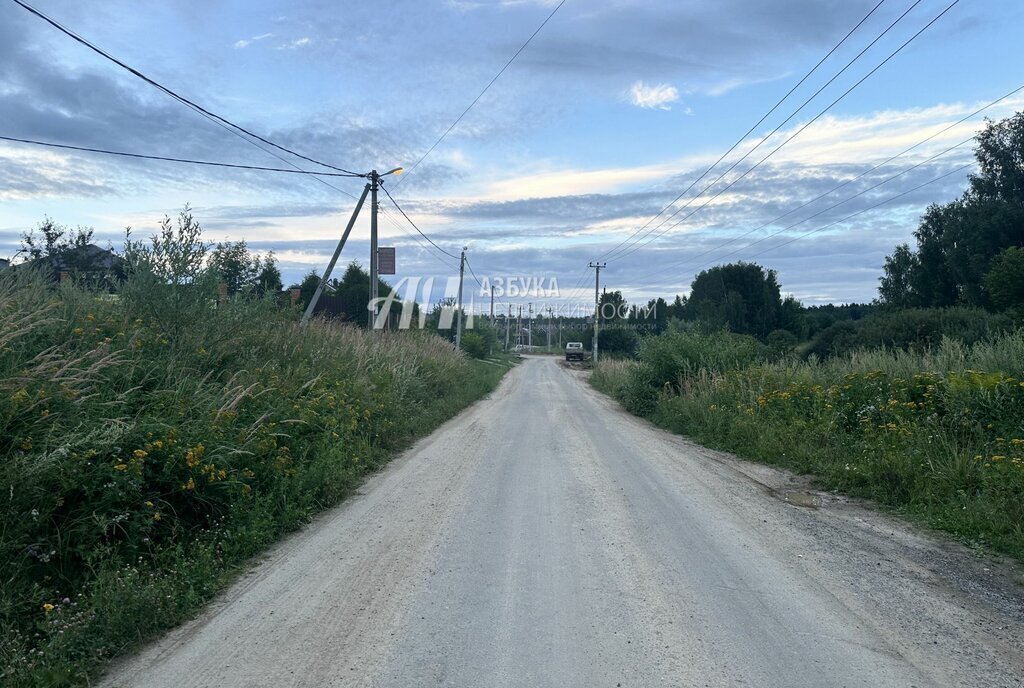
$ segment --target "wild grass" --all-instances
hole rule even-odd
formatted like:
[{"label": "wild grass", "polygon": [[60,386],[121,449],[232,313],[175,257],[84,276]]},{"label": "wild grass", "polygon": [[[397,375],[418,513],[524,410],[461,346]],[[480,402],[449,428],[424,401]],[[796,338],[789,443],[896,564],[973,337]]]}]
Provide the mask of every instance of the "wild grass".
[{"label": "wild grass", "polygon": [[112,656],[187,618],[222,587],[248,558],[345,496],[366,473],[494,387],[506,368],[472,361],[435,336],[413,332],[375,334],[318,321],[305,328],[269,299],[243,298],[217,304],[197,262],[186,279],[169,280],[138,259],[122,293],[100,296],[66,283],[57,289],[27,270],[6,271],[0,275],[0,449],[4,465],[0,488],[0,683],[6,686],[84,685]]},{"label": "wild grass", "polygon": [[714,447],[816,476],[822,487],[868,498],[974,544],[1024,559],[1024,331],[997,336],[968,345],[947,338],[930,350],[915,352],[884,350],[860,351],[822,363],[785,359],[773,362],[752,360],[734,367],[676,366],[673,379],[652,378],[650,361],[598,365],[591,380],[594,386],[618,398],[627,408],[664,427]]}]

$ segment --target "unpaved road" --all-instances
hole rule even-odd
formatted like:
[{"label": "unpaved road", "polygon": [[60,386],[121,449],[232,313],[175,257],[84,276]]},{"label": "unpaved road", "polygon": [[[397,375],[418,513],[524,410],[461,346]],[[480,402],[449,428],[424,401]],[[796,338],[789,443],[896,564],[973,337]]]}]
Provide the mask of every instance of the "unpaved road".
[{"label": "unpaved road", "polygon": [[801,485],[787,474],[703,449],[624,413],[553,359],[529,359],[508,375],[499,390],[424,440],[366,483],[360,493],[284,543],[199,618],[115,667],[104,685],[145,687],[506,686],[1021,686],[1024,672],[1024,595],[1008,567],[975,557],[848,501],[826,495],[811,499],[791,494],[794,502],[822,501],[820,509],[785,502],[785,492]]}]

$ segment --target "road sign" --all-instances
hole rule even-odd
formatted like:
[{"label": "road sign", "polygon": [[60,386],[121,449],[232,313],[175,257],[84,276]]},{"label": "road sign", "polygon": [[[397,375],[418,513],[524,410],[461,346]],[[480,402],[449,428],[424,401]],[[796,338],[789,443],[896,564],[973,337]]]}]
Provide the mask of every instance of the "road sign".
[{"label": "road sign", "polygon": [[394,247],[378,247],[378,275],[392,275],[396,274],[396,260]]}]

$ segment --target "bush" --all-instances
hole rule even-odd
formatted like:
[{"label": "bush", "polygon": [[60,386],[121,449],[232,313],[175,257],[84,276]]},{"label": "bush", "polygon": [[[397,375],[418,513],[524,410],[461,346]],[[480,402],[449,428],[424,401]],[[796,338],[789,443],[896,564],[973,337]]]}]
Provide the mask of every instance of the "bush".
[{"label": "bush", "polygon": [[961,307],[941,309],[915,309],[887,310],[858,321],[841,321],[820,332],[807,351],[822,359],[836,355],[846,355],[858,349],[884,348],[920,351],[940,344],[943,338],[952,338],[967,344],[974,344],[989,336],[1012,329],[1012,321],[1008,316],[991,314],[981,309]]},{"label": "bush", "polygon": [[[627,409],[706,444],[817,476],[824,487],[871,498],[965,540],[1024,558],[1024,354],[1024,330],[967,344],[948,338],[933,347],[859,349],[855,354],[806,363],[790,359],[768,364],[736,342],[745,355],[728,355],[730,340],[719,340],[717,347],[690,335],[678,335],[650,342],[641,353],[640,361],[628,367],[595,370],[594,386],[615,395]],[[665,384],[671,374],[679,374],[680,384]],[[848,331],[846,322],[836,324],[834,332]]]},{"label": "bush", "polygon": [[489,346],[483,335],[474,331],[466,331],[462,333],[461,342],[461,348],[470,356],[477,359],[486,358],[489,354]]},{"label": "bush", "polygon": [[223,585],[236,566],[350,491],[362,476],[417,436],[493,388],[504,369],[472,363],[436,336],[420,332],[372,333],[316,321],[303,328],[271,298],[237,298],[218,304],[214,277],[203,266],[204,247],[190,218],[183,216],[177,230],[168,227],[151,245],[129,245],[127,283],[117,297],[92,293],[66,283],[54,288],[31,270],[4,271],[0,276],[0,453],[5,468],[0,484],[5,500],[0,555],[0,659],[4,685],[85,684],[92,669],[138,640],[183,620]]}]

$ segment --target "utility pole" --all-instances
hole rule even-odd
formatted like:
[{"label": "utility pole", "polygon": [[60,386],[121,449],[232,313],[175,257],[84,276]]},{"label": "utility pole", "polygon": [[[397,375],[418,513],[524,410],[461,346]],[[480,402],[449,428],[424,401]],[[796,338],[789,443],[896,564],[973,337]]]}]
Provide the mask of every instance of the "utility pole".
[{"label": "utility pole", "polygon": [[509,303],[508,308],[508,312],[506,320],[506,328],[505,345],[504,349],[507,354],[509,344],[510,324],[511,323],[512,307],[511,303]]},{"label": "utility pole", "polygon": [[465,258],[466,247],[464,246],[461,253],[459,275],[458,303],[457,310],[457,326],[455,344],[455,349],[459,350],[461,345],[462,325],[462,303],[463,285]]},{"label": "utility pole", "polygon": [[547,329],[547,348],[550,353],[551,346],[551,337],[552,315],[552,308],[548,306],[548,316],[549,314]]},{"label": "utility pole", "polygon": [[528,303],[528,349],[532,354],[532,315],[533,317],[532,303]]},{"label": "utility pole", "polygon": [[522,343],[521,328],[522,310],[522,306],[520,305],[518,306],[517,327],[517,335],[516,346],[521,347]]},{"label": "utility pole", "polygon": [[375,169],[370,172],[371,200],[370,236],[370,294],[369,329],[373,330],[375,326],[377,313],[378,285],[379,280],[378,271],[378,195],[379,175]]},{"label": "utility pole", "polygon": [[364,188],[352,215],[329,263],[307,307],[301,320],[302,324],[308,323],[313,314],[318,301],[327,283],[362,207],[368,193],[372,190],[369,182]]},{"label": "utility pole", "polygon": [[490,320],[493,328],[495,315],[494,312],[494,286],[490,286]]},{"label": "utility pole", "polygon": [[595,365],[598,361],[599,347],[599,331],[600,309],[599,282],[599,275],[602,268],[606,267],[606,263],[596,263],[592,262],[587,266],[595,269],[595,309],[594,330],[593,353],[593,362]]}]

